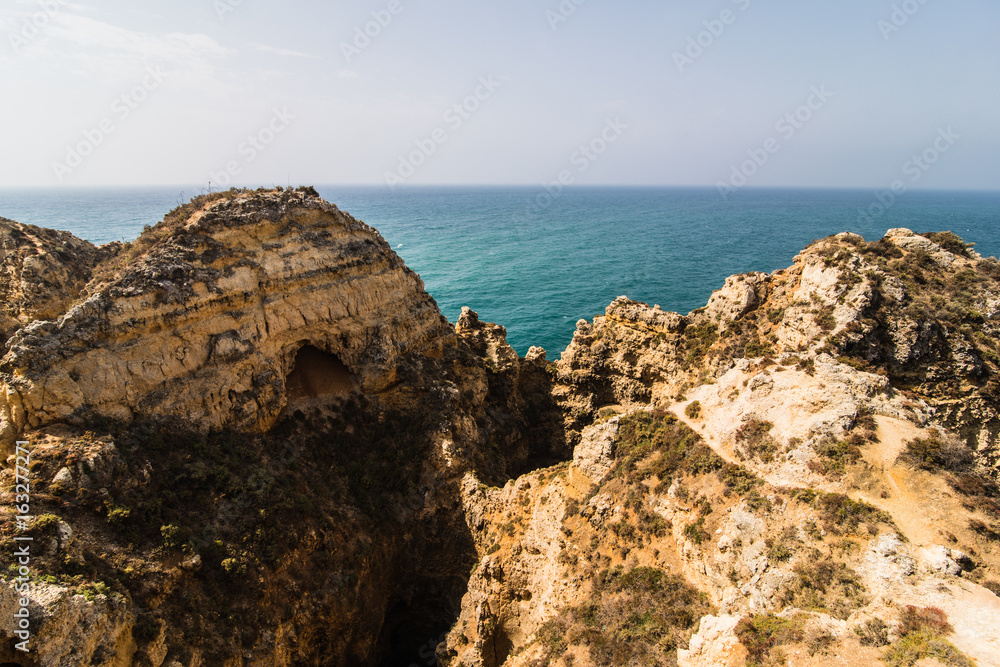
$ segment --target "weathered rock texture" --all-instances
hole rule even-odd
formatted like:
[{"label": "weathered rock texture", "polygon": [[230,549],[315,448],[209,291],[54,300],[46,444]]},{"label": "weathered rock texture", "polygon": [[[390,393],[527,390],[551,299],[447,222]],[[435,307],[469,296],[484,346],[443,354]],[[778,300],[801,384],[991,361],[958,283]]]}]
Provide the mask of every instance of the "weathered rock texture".
[{"label": "weathered rock texture", "polygon": [[[267,431],[288,402],[284,384],[300,349],[307,344],[337,357],[358,380],[363,391],[377,394],[396,383],[399,356],[412,352],[438,356],[449,328],[421,283],[374,230],[316,197],[292,191],[220,200],[156,230],[149,247],[101,284],[90,287],[90,296],[56,319],[32,324],[15,335],[0,366],[8,398],[5,418],[17,430],[40,427],[56,422],[80,423],[99,417],[127,423],[139,417],[183,415],[203,427]],[[53,302],[46,315],[55,319],[66,302]]]},{"label": "weathered rock texture", "polygon": [[118,243],[99,248],[68,233],[34,227],[0,218],[0,344],[4,343],[14,331],[34,320],[54,319],[62,315],[78,297],[89,280],[94,266],[118,251]]},{"label": "weathered rock texture", "polygon": [[[352,665],[407,664],[431,655],[459,608],[475,553],[459,500],[459,482],[470,468],[492,483],[501,483],[536,459],[548,461],[566,450],[542,352],[521,361],[506,343],[503,328],[480,322],[470,310],[455,329],[445,321],[421,283],[374,230],[303,189],[228,193],[199,198],[93,267],[66,278],[67,294],[45,319],[27,323],[11,337],[3,363],[5,439],[26,438],[32,447],[34,570],[49,581],[30,596],[35,642],[31,665]],[[0,509],[6,565],[16,532],[12,497]],[[4,488],[13,488],[13,458],[3,472]],[[1,627],[10,638],[14,618],[8,614]],[[2,604],[14,604],[8,588]]]},{"label": "weathered rock texture", "polygon": [[[454,327],[375,231],[302,189],[227,193],[200,198],[125,247],[98,249],[63,235],[5,223],[4,261],[8,351],[0,364],[2,437],[31,441],[33,569],[46,577],[29,595],[37,651],[27,659],[0,643],[0,656],[30,667],[137,666],[445,665],[449,667],[821,664],[1000,664],[1000,488],[997,484],[1000,265],[979,257],[954,235],[893,230],[877,243],[846,233],[810,245],[785,271],[731,277],[703,308],[684,316],[621,298],[592,322],[582,321],[561,360],[552,364],[538,347],[521,359],[506,342],[506,330],[465,309]],[[12,457],[0,477],[0,565],[10,565],[15,527]],[[0,632],[12,638],[15,597],[9,576],[0,594]],[[54,267],[48,289],[30,293],[23,276],[40,262]],[[76,251],[51,256],[52,238]]]},{"label": "weathered rock texture", "polygon": [[[996,485],[1000,268],[995,260],[979,258],[952,234],[922,236],[894,229],[877,243],[847,233],[812,244],[785,271],[730,277],[704,308],[683,316],[620,298],[592,322],[581,321],[569,347],[556,364],[553,392],[562,405],[568,439],[576,445],[572,463],[525,475],[498,491],[467,481],[462,490],[468,521],[480,555],[459,620],[440,655],[447,665],[622,665],[867,664],[947,656],[947,664],[967,664],[960,651],[984,665],[1000,665],[1000,597],[1000,491]],[[906,623],[908,608],[941,610],[955,628],[930,649]]]}]

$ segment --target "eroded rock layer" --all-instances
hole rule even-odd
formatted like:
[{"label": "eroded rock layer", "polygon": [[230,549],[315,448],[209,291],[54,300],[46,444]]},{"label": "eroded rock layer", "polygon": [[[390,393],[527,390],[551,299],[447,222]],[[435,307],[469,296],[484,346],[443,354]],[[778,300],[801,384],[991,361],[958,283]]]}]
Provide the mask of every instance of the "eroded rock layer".
[{"label": "eroded rock layer", "polygon": [[[0,565],[8,566],[0,594],[0,657],[27,667],[429,665],[488,667],[948,664],[1000,665],[1000,492],[997,482],[1000,355],[1000,267],[950,233],[920,234],[897,228],[875,243],[847,233],[813,243],[785,270],[731,277],[702,309],[682,315],[621,298],[591,322],[580,320],[572,342],[557,363],[536,347],[521,359],[506,342],[506,331],[466,308],[454,328],[378,233],[319,199],[311,189],[224,193],[196,199],[125,247],[96,248],[65,235],[3,222],[7,352],[0,365],[2,437],[30,441],[33,521],[24,529],[15,521],[14,457],[0,474]],[[30,614],[37,650],[29,659],[15,652],[13,537],[34,538]],[[45,289],[30,290],[45,266]]]},{"label": "eroded rock layer", "polygon": [[165,222],[137,243],[119,270],[103,266],[106,278],[89,287],[89,296],[62,315],[55,301],[37,322],[15,334],[0,367],[6,382],[7,421],[15,431],[60,422],[81,423],[98,417],[127,423],[138,417],[182,415],[202,427],[268,430],[286,404],[285,381],[302,346],[309,345],[337,358],[367,393],[383,391],[397,382],[397,359],[410,352],[439,357],[451,331],[416,274],[409,270],[376,231],[316,197],[299,190],[221,198],[199,210],[187,211]]}]

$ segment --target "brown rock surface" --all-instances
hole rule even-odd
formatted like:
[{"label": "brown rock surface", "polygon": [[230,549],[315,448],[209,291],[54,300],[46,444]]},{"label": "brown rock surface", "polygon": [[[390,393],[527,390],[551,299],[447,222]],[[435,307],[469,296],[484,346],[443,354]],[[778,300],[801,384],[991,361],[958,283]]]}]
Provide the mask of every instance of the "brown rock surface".
[{"label": "brown rock surface", "polygon": [[233,428],[267,431],[286,405],[285,383],[300,350],[307,345],[337,358],[368,394],[383,391],[398,382],[397,362],[406,353],[441,356],[442,346],[455,343],[448,326],[417,275],[410,271],[375,230],[302,190],[224,197],[153,233],[162,234],[101,283],[90,287],[90,296],[62,314],[69,299],[51,303],[46,311],[35,310],[41,320],[15,334],[0,367],[8,398],[5,417],[15,430],[40,427],[57,422],[79,423],[98,417],[127,423],[138,417],[182,415],[202,428]]},{"label": "brown rock surface", "polygon": [[[438,660],[447,667],[774,664],[874,664],[905,648],[924,662],[945,654],[994,666],[1000,644],[1000,489],[997,485],[1000,268],[951,235],[892,230],[876,243],[848,233],[813,243],[785,271],[731,277],[704,307],[685,316],[621,298],[592,322],[583,321],[559,363],[537,347],[521,359],[506,342],[506,330],[466,309],[452,328],[421,284],[374,230],[301,189],[226,193],[200,198],[123,248],[98,249],[59,233],[3,222],[8,351],[1,364],[0,425],[6,443],[21,435],[32,444],[33,569],[47,578],[30,593],[39,646],[31,666],[408,665]],[[15,459],[0,472],[0,566],[12,566]],[[0,590],[1,632],[10,639],[16,597],[9,578]],[[30,289],[40,266],[51,267],[46,289]]]},{"label": "brown rock surface", "polygon": [[0,218],[0,345],[4,344],[14,331],[34,320],[53,319],[62,315],[79,296],[90,279],[94,267],[100,262],[115,254],[120,244],[113,244],[99,248],[68,233],[45,229]]}]

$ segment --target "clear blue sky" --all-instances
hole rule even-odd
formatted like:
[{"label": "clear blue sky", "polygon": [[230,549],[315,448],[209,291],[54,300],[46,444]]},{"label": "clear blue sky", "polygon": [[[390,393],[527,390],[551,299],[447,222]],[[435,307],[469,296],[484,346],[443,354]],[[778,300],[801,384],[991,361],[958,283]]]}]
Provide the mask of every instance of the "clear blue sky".
[{"label": "clear blue sky", "polygon": [[[231,183],[385,183],[387,172],[402,173],[410,184],[540,184],[565,172],[575,184],[716,185],[771,138],[775,151],[747,182],[754,186],[888,187],[911,157],[932,147],[941,128],[958,135],[912,185],[929,188],[1000,189],[1000,5],[984,0],[907,0],[913,16],[892,13],[901,0],[723,0],[703,1],[564,0],[575,12],[556,23],[561,0],[372,0],[349,2],[230,0],[125,1],[1,0],[0,5],[0,76],[3,83],[0,186],[55,185],[203,184],[234,164]],[[344,54],[343,46],[390,4],[399,10],[360,53]],[[816,97],[791,136],[775,124],[809,100],[813,86],[833,93],[825,102]],[[705,30],[703,51],[680,68],[675,57]],[[475,111],[446,112],[478,91]],[[433,155],[410,157],[417,142],[434,147]],[[604,153],[585,157],[577,148],[591,142]],[[81,146],[86,155],[71,159],[67,148]],[[415,169],[400,170],[400,155]],[[254,135],[261,151],[245,141]]]}]

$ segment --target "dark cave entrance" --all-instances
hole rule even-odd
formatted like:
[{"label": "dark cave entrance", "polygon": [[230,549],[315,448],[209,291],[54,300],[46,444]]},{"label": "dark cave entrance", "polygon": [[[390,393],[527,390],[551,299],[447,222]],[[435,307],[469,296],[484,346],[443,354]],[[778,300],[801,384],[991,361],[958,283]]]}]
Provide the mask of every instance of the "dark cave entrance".
[{"label": "dark cave entrance", "polygon": [[386,613],[379,642],[382,654],[376,664],[380,667],[432,667],[439,664],[436,655],[436,649],[457,621],[461,610],[462,599],[468,589],[468,573],[477,560],[474,544],[466,526],[452,518],[452,526],[440,525],[436,527],[443,532],[423,546],[423,553],[403,565],[403,581],[407,581],[398,592],[397,602]]},{"label": "dark cave entrance", "polygon": [[286,379],[286,391],[289,407],[293,408],[299,404],[347,398],[361,387],[357,378],[343,362],[336,356],[308,344],[302,346],[297,352],[292,370]]}]

